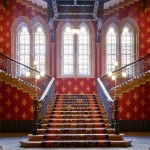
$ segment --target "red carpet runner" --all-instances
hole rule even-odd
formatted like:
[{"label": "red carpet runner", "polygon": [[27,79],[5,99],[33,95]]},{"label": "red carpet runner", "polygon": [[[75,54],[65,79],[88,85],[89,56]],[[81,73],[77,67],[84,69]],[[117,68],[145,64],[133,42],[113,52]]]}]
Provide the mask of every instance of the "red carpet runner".
[{"label": "red carpet runner", "polygon": [[127,147],[131,145],[131,141],[123,141],[123,134],[115,135],[109,123],[102,104],[99,98],[94,95],[57,95],[56,100],[52,101],[48,109],[43,123],[41,129],[39,129],[39,135],[29,135],[29,141],[21,141],[21,146],[26,147]]}]

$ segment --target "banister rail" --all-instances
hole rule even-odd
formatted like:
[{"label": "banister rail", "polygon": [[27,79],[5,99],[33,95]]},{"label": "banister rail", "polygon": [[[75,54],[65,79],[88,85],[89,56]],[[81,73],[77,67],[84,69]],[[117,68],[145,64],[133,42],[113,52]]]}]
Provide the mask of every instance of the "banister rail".
[{"label": "banister rail", "polygon": [[[132,79],[142,75],[146,72],[150,70],[150,54],[147,54],[147,55],[129,64],[118,69],[113,71],[112,73],[115,73],[118,77],[117,81],[116,86],[120,85],[130,80],[132,80]],[[100,78],[103,83],[108,91],[115,86],[114,83],[115,82],[112,82],[110,78],[107,73],[106,75],[105,75]],[[126,73],[126,77],[122,78],[121,75],[124,71]]]},{"label": "banister rail", "polygon": [[112,123],[112,110],[113,112],[112,107],[113,101],[106,89],[102,82],[101,81],[99,77],[97,80],[98,92],[98,94],[101,99],[102,102],[105,109],[105,111],[107,115],[109,122]]},{"label": "banister rail", "polygon": [[[46,75],[38,80],[36,79],[36,75],[40,75],[40,71],[38,71],[35,69],[25,65],[12,59],[5,55],[0,52],[0,70],[2,70],[7,75],[11,76],[12,78],[16,78],[28,85],[35,88],[34,97],[33,104],[34,102],[34,119],[33,134],[38,134],[38,129],[40,124],[43,120],[46,113],[47,108],[50,103],[51,100],[53,95],[54,95],[54,78],[50,77]],[[38,87],[43,90],[43,94],[40,99],[37,91]],[[26,73],[29,72],[30,72],[30,76],[28,77],[26,77]],[[39,106],[40,104],[40,108]]]},{"label": "banister rail", "polygon": [[[98,84],[98,94],[101,99],[108,117],[110,123],[113,125],[115,134],[119,134],[118,114],[118,98],[116,94],[116,88],[114,88],[115,87],[120,86],[125,83],[129,81],[133,81],[133,79],[135,79],[141,76],[145,75],[145,73],[149,72],[150,68],[150,54],[147,55],[131,63],[116,70],[112,72],[116,77],[115,81],[112,81],[110,77],[108,75],[104,75],[103,77],[97,79]],[[109,93],[110,88],[111,89],[113,88],[115,89],[115,94],[112,101],[111,99],[108,93]],[[127,75],[123,78],[122,76],[122,73]],[[113,113],[113,117],[112,115]]]},{"label": "banister rail", "polygon": [[40,125],[41,123],[42,121],[43,123],[43,120],[47,111],[47,107],[48,107],[54,94],[54,80],[56,79],[52,78],[44,92],[39,100],[39,102],[41,105],[39,109],[40,109]]},{"label": "banister rail", "polygon": [[[34,81],[35,74],[40,74],[40,71],[35,70],[35,69],[21,63],[7,56],[0,52],[0,70],[1,70],[10,75],[13,77],[16,77],[20,79],[26,83],[30,84],[31,85],[35,86],[35,79]],[[45,75],[37,84],[37,86],[41,88],[44,91],[47,86],[47,85],[51,79],[51,77],[47,75]],[[29,78],[26,77],[26,72],[30,72],[30,74],[31,74]]]}]

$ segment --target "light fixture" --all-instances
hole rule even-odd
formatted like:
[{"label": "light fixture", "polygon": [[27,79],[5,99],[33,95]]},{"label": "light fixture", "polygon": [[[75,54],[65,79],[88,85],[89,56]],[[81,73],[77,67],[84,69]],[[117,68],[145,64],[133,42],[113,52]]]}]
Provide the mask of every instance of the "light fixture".
[{"label": "light fixture", "polygon": [[38,62],[36,61],[34,61],[34,65],[37,66],[38,64]]},{"label": "light fixture", "polygon": [[113,79],[111,80],[116,80],[116,76],[114,75],[113,74],[111,78]]},{"label": "light fixture", "polygon": [[108,75],[110,78],[112,76],[112,72],[109,72]]},{"label": "light fixture", "polygon": [[114,63],[115,68],[117,65],[118,67],[118,62],[116,60]]},{"label": "light fixture", "polygon": [[[115,89],[114,98],[114,132],[115,134],[119,134],[119,130],[118,117],[118,102],[117,91],[117,87],[116,89],[117,85],[117,78],[118,78],[120,74],[119,74],[117,69],[118,65],[118,63],[116,60],[113,64],[114,67],[116,71],[110,72],[108,74],[109,78],[110,76],[111,78],[114,82],[115,83],[114,88],[115,86],[114,91]],[[127,76],[126,72],[122,72],[122,77],[126,77]]]},{"label": "light fixture", "polygon": [[40,72],[40,76],[44,77],[43,76],[46,74],[44,72]]},{"label": "light fixture", "polygon": [[127,76],[126,72],[122,72],[122,77],[126,77]]},{"label": "light fixture", "polygon": [[80,32],[80,30],[78,29],[73,29],[71,30],[72,34],[79,34]]},{"label": "light fixture", "polygon": [[38,80],[40,79],[40,75],[38,73],[36,76],[37,81]]},{"label": "light fixture", "polygon": [[29,77],[30,76],[30,72],[28,70],[26,73],[26,77]]}]

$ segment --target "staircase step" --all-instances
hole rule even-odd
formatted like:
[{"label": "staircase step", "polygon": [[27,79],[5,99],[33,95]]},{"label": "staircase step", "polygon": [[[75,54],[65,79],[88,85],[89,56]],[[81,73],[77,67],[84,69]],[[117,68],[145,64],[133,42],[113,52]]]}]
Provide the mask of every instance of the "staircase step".
[{"label": "staircase step", "polygon": [[131,141],[122,141],[118,140],[114,141],[108,140],[91,140],[87,141],[83,140],[74,141],[74,140],[65,141],[61,140],[63,141],[41,141],[43,142],[39,141],[21,141],[21,145],[24,147],[127,147],[131,146]]},{"label": "staircase step", "polygon": [[95,128],[93,127],[98,128],[102,128],[103,127],[110,128],[111,126],[111,124],[97,123],[70,123],[72,124],[68,123],[50,123],[48,124],[43,124],[41,125],[43,129],[46,128],[44,129],[49,128],[70,128],[68,127],[73,128],[84,128],[82,127],[87,128]]},{"label": "staircase step", "polygon": [[45,117],[46,119],[50,118],[48,119],[52,118],[56,119],[60,118],[61,120],[61,118],[68,119],[72,119],[83,118],[81,119],[90,118],[107,118],[106,114],[105,116],[103,115],[104,116],[100,115],[86,115],[88,114],[84,115],[81,114],[77,115],[61,115],[53,114],[51,115],[46,115]]},{"label": "staircase step", "polygon": [[108,119],[99,119],[101,118],[97,119],[92,118],[94,119],[56,119],[52,118],[50,119],[44,119],[43,123],[49,123],[49,122],[53,123],[51,122],[56,123],[94,123],[92,122],[98,123],[103,122],[108,123]]},{"label": "staircase step", "polygon": [[97,102],[95,101],[79,101],[81,102],[77,101],[71,101],[73,102],[67,101],[56,101],[55,104],[97,104]]},{"label": "staircase step", "polygon": [[[95,107],[100,107],[100,105],[96,104],[62,104],[64,105],[60,104],[55,104],[54,107],[64,107],[62,108],[70,107],[74,108],[75,107],[79,108],[88,107],[92,107],[97,108]],[[103,107],[102,105],[101,107]]]},{"label": "staircase step", "polygon": [[93,134],[104,133],[113,134],[114,130],[113,132],[113,129],[99,128],[49,128],[45,129],[40,129],[38,130],[39,134],[48,134],[46,133],[53,134]]},{"label": "staircase step", "polygon": [[[52,114],[59,114],[57,115],[61,114],[63,115],[67,114],[65,115],[72,114],[72,115],[75,114],[73,115],[77,114],[79,115],[80,114],[94,114],[92,115],[97,114],[103,114],[99,111],[53,111]],[[49,114],[48,112],[47,114]]]},{"label": "staircase step", "polygon": [[[57,108],[57,107],[53,109],[56,111],[96,111],[97,110],[98,112],[99,108],[99,107],[86,108],[80,107],[82,108]],[[103,110],[105,109],[100,109]]]},{"label": "staircase step", "polygon": [[53,134],[38,135],[34,135],[30,134],[29,136],[28,134],[29,140],[29,141],[33,141],[36,140],[34,141],[47,140],[72,140],[70,139],[77,140],[108,140],[106,139],[113,140],[123,140],[123,136],[125,135],[121,134],[117,134],[119,135],[115,134],[57,134],[59,135]]}]

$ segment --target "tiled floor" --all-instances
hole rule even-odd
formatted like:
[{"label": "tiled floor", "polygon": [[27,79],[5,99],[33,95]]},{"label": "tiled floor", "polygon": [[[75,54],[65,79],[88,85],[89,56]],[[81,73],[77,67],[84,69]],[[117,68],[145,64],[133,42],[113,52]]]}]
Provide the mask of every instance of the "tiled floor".
[{"label": "tiled floor", "polygon": [[100,150],[98,149],[105,150],[150,150],[150,132],[143,132],[137,133],[129,132],[124,134],[126,135],[124,139],[131,140],[132,140],[132,146],[128,148],[46,148],[24,148],[20,147],[20,145],[19,141],[27,139],[26,135],[28,134],[22,133],[10,133],[12,134],[4,133],[0,133],[0,145],[2,145],[3,149],[4,150],[26,150],[24,149],[33,150],[41,150],[39,149],[46,150],[48,149],[53,150],[64,150],[68,149],[75,150]]}]

